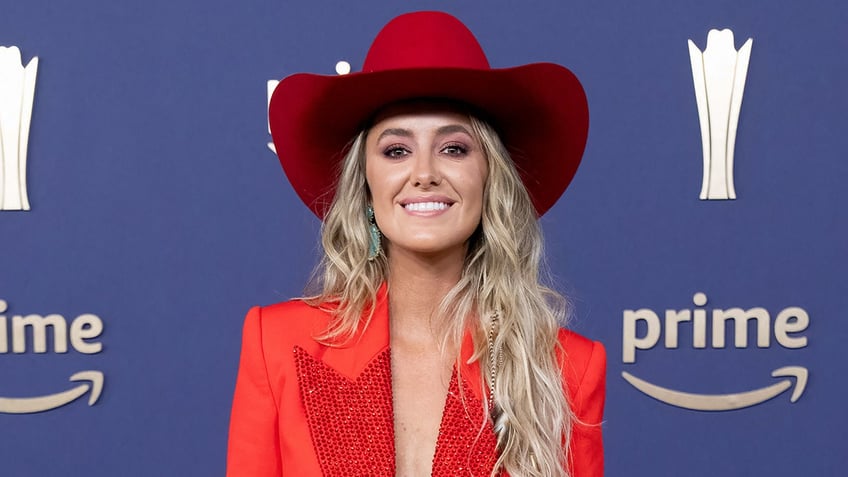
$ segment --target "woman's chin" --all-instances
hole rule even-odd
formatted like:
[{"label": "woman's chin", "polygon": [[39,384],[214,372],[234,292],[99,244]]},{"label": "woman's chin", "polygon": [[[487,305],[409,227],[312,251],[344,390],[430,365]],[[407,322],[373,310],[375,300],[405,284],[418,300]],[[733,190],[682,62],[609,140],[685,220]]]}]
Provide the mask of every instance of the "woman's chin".
[{"label": "woman's chin", "polygon": [[405,243],[396,243],[390,244],[387,248],[388,255],[403,256],[419,256],[423,258],[429,257],[433,258],[440,257],[447,257],[456,255],[460,261],[464,258],[467,242],[453,243],[447,243],[443,240],[431,239],[433,240],[417,240]]}]

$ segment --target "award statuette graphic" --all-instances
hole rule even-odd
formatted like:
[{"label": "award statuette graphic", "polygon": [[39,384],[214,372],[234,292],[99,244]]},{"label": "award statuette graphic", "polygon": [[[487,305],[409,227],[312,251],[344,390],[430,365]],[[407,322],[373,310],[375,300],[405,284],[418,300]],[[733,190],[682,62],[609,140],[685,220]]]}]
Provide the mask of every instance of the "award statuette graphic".
[{"label": "award statuette graphic", "polygon": [[38,62],[36,56],[24,67],[22,63],[20,50],[16,47],[0,47],[0,210],[29,210],[30,206],[27,194],[26,181],[27,146]]},{"label": "award statuette graphic", "polygon": [[753,40],[749,38],[739,50],[735,50],[733,33],[730,29],[718,30],[709,30],[705,51],[699,50],[692,40],[688,41],[692,73],[700,123],[703,153],[703,176],[700,200],[717,200],[736,199],[733,174],[735,141],[738,121]]}]

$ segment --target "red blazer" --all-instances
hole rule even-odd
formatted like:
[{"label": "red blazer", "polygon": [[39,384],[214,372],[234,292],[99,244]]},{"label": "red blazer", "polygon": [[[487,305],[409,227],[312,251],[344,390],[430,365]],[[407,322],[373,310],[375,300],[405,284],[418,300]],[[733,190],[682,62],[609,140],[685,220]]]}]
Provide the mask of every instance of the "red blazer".
[{"label": "red blazer", "polygon": [[[227,463],[227,477],[330,476],[394,477],[394,450],[387,296],[382,290],[371,323],[349,347],[329,347],[318,343],[312,337],[324,330],[331,316],[298,300],[250,310],[244,324],[242,351],[231,416]],[[472,342],[469,334],[462,344],[460,365],[451,382],[437,442],[433,476],[489,476],[496,457],[496,440],[489,421],[481,433],[483,414],[481,378],[478,363],[466,364],[472,353]],[[605,394],[605,353],[603,345],[562,329],[559,336],[564,352],[561,360],[568,399],[576,418],[571,437],[570,470],[572,477],[598,477],[604,475],[601,424]]]}]

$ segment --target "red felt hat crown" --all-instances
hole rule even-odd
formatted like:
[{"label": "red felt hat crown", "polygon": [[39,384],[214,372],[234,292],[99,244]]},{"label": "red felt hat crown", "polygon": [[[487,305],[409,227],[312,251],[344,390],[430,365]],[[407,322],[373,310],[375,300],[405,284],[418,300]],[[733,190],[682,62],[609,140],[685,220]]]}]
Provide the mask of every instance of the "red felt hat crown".
[{"label": "red felt hat crown", "polygon": [[297,194],[316,215],[323,218],[333,198],[338,167],[349,143],[376,111],[389,104],[404,100],[421,98],[444,99],[464,103],[483,113],[506,145],[540,216],[556,202],[573,178],[582,156],[588,132],[588,109],[584,91],[574,74],[562,66],[550,63],[538,63],[503,69],[493,69],[473,34],[456,17],[440,12],[414,12],[395,17],[378,33],[367,54],[362,71],[340,76],[331,76],[301,73],[288,76],[278,84],[271,98],[269,109],[270,128],[280,162]]}]

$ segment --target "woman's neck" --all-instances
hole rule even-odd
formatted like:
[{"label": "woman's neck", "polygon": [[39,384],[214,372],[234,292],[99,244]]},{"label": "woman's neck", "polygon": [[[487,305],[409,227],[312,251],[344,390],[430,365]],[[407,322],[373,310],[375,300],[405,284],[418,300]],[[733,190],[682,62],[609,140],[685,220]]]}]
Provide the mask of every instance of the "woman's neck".
[{"label": "woman's neck", "polygon": [[433,332],[432,322],[433,314],[445,296],[461,277],[465,251],[448,254],[426,255],[398,252],[389,254],[389,267],[390,307],[392,331],[392,336],[403,336],[417,340],[438,339]]}]

